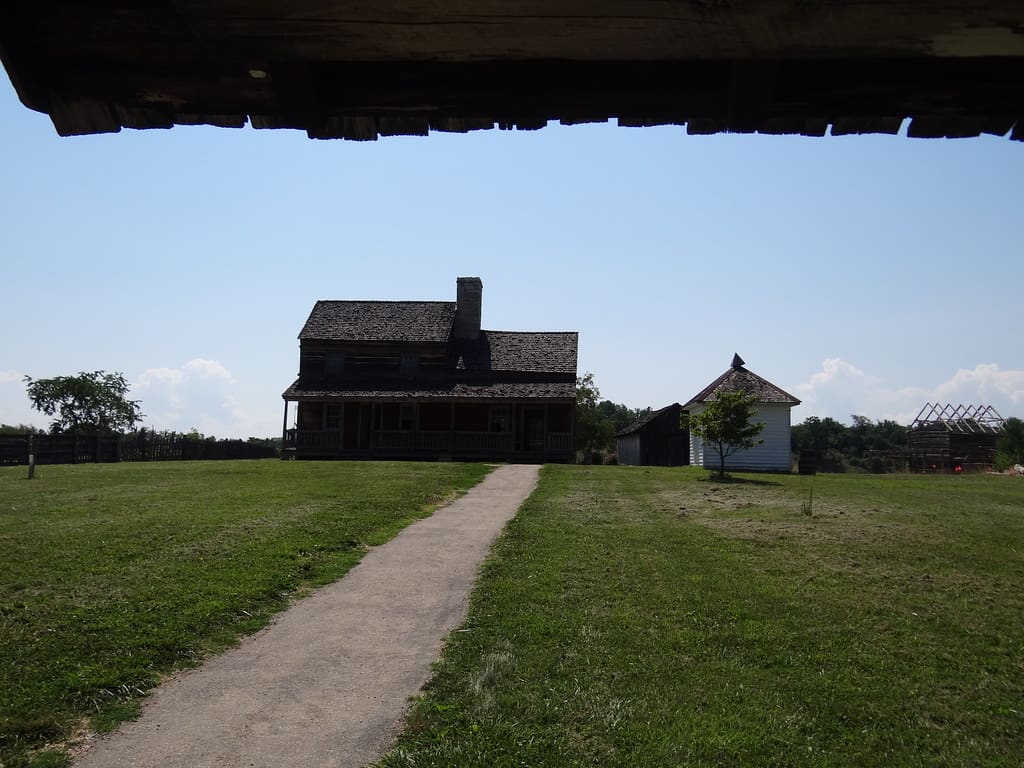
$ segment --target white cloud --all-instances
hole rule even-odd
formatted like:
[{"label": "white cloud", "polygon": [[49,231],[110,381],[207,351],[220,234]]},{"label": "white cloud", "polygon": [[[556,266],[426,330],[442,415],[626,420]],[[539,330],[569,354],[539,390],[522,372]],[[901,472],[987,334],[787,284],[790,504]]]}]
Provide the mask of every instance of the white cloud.
[{"label": "white cloud", "polygon": [[848,423],[852,414],[863,415],[873,419],[890,419],[905,424],[910,424],[927,402],[992,405],[1002,416],[1018,415],[1024,403],[1024,371],[1004,371],[996,364],[978,364],[972,369],[959,369],[945,381],[932,385],[894,386],[879,377],[868,374],[853,364],[838,358],[823,360],[821,370],[809,376],[805,382],[797,386],[795,394],[804,402],[794,413],[794,421],[801,421],[809,416],[831,417]]},{"label": "white cloud", "polygon": [[978,364],[973,370],[960,369],[947,381],[936,388],[936,399],[962,399],[961,393],[976,393],[982,401],[999,399],[1007,401],[1016,407],[1024,404],[1024,371],[1002,371],[996,364]]},{"label": "white cloud", "polygon": [[249,414],[242,404],[237,391],[238,380],[218,361],[196,358],[176,368],[158,367],[145,370],[132,386],[132,397],[141,401],[145,425],[160,430],[187,431],[194,428],[205,434],[223,437],[243,435],[249,432]]},{"label": "white cloud", "polygon": [[4,371],[0,371],[0,383],[8,383],[22,380],[23,376],[21,372],[13,370],[8,370]]},{"label": "white cloud", "polygon": [[186,363],[183,367],[183,371],[188,375],[196,375],[204,379],[222,379],[230,383],[235,383],[235,379],[222,364],[216,361],[197,358]]}]

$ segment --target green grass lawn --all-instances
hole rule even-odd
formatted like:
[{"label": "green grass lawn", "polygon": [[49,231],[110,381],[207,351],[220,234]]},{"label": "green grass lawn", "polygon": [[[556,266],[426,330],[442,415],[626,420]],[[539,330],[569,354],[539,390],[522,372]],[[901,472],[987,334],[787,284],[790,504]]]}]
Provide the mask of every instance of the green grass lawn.
[{"label": "green grass lawn", "polygon": [[384,543],[410,521],[428,514],[438,503],[476,484],[487,471],[483,465],[414,463],[224,462],[41,466],[34,481],[27,480],[25,467],[0,468],[0,767],[63,764],[61,751],[39,751],[47,743],[59,745],[80,729],[109,727],[136,712],[140,697],[172,670],[191,664],[261,626],[300,591],[338,579],[360,559],[368,546]]},{"label": "green grass lawn", "polygon": [[416,766],[1020,766],[1024,760],[1024,480],[1006,477],[817,476],[809,510],[809,477],[750,475],[720,485],[696,469],[546,467],[539,488],[496,544],[473,596],[467,623],[451,637],[431,683],[410,714],[405,734],[381,764],[390,768]]}]

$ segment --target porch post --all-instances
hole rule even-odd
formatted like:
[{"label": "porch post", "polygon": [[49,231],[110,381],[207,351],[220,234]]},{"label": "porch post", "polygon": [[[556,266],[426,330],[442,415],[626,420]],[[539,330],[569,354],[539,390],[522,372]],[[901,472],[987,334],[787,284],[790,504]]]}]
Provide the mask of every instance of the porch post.
[{"label": "porch post", "polygon": [[544,420],[543,421],[543,439],[544,450],[545,455],[549,449],[549,406],[546,402],[543,407]]},{"label": "porch post", "polygon": [[284,401],[284,409],[282,431],[282,452],[286,445],[287,423],[288,410],[289,402],[286,398]]}]

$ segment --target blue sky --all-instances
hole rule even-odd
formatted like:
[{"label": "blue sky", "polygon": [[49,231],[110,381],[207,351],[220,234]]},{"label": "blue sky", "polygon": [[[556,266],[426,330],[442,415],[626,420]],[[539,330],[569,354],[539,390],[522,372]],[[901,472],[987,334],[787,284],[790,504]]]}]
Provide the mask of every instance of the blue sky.
[{"label": "blue sky", "polygon": [[993,137],[951,141],[884,137],[687,136],[680,127],[634,129],[603,125],[390,138],[371,143],[310,141],[302,132],[194,127],[69,138],[58,138],[47,117],[23,108],[5,76],[0,79],[0,142],[4,180],[0,188],[0,249],[4,328],[0,343],[0,422],[47,424],[25,398],[23,375],[39,378],[97,369],[124,372],[151,426],[231,437],[280,434],[283,392],[297,372],[299,330],[316,299],[454,299],[456,276],[477,274],[484,280],[483,326],[503,330],[579,330],[579,372],[592,371],[604,397],[637,408],[685,401],[727,368],[734,351],[756,372],[804,400],[793,422],[815,415],[849,420],[850,413],[909,422],[926,401],[992,404],[1003,416],[1024,416],[1024,346],[1021,323],[1024,144]]}]

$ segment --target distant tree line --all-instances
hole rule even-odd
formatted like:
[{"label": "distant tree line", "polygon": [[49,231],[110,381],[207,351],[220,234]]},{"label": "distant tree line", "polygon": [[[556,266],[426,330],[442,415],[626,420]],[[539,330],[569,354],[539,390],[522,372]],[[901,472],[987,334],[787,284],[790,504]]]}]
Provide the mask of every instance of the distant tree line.
[{"label": "distant tree line", "polygon": [[831,418],[810,417],[791,429],[792,452],[814,451],[819,471],[833,472],[858,471],[883,472],[886,466],[882,453],[905,451],[907,444],[908,428],[891,420],[874,421],[864,416],[852,415],[852,426],[847,426]]},{"label": "distant tree line", "polygon": [[[859,471],[882,472],[886,470],[885,453],[906,452],[910,428],[891,420],[873,421],[864,416],[852,415],[852,426],[847,426],[831,418],[810,417],[800,424],[793,426],[791,432],[792,449],[794,453],[809,449],[816,454],[818,470],[830,472]],[[995,468],[1000,470],[1024,463],[1024,422],[1019,417],[1006,418],[1004,432],[996,441],[997,453]]]}]

